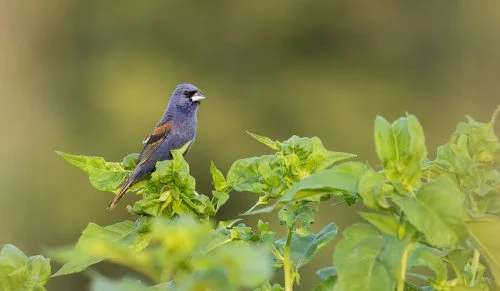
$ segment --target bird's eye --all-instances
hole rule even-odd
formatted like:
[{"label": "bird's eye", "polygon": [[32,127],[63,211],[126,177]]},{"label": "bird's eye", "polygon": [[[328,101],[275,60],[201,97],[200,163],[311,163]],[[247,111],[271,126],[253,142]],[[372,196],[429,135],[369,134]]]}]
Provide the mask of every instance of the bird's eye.
[{"label": "bird's eye", "polygon": [[184,91],[183,94],[187,97],[191,97],[197,92],[195,91]]}]

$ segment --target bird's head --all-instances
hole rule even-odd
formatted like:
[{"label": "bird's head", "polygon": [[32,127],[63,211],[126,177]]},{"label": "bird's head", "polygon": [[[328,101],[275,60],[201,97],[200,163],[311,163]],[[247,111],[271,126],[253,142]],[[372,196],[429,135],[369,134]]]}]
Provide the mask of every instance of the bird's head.
[{"label": "bird's head", "polygon": [[179,111],[189,112],[190,111],[196,111],[200,103],[200,101],[206,98],[202,92],[198,88],[191,84],[181,84],[176,87],[173,93],[170,100],[168,108],[172,110]]}]

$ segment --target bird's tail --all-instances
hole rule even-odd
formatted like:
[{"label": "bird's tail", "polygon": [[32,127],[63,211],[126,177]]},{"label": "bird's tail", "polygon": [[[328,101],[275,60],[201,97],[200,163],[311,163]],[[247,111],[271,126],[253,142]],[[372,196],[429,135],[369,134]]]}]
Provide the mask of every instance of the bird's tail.
[{"label": "bird's tail", "polygon": [[125,182],[121,187],[120,191],[119,192],[114,198],[111,202],[108,207],[109,210],[112,210],[125,194],[130,187],[136,182],[136,177],[135,179],[134,175],[131,175]]}]

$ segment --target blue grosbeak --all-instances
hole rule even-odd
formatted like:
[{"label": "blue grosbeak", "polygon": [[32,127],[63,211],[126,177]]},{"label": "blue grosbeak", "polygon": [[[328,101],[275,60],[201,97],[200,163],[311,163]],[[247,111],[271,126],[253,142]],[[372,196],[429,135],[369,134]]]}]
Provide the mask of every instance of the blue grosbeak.
[{"label": "blue grosbeak", "polygon": [[180,148],[191,140],[191,143],[184,154],[188,152],[196,135],[197,123],[196,115],[201,100],[205,98],[204,94],[192,84],[182,84],[177,86],[172,95],[165,111],[161,119],[157,124],[153,131],[143,142],[144,146],[138,160],[137,166],[122,185],[119,192],[109,205],[109,209],[113,209],[130,187],[154,171],[156,163],[159,161],[172,159],[171,150]]}]

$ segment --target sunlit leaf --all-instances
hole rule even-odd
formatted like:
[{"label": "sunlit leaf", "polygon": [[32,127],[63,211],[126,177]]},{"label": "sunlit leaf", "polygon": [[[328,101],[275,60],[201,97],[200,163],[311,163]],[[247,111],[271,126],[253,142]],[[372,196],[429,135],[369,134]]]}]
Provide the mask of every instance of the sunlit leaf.
[{"label": "sunlit leaf", "polygon": [[5,244],[0,252],[0,290],[11,290],[42,291],[46,290],[44,286],[47,282],[50,276],[51,272],[50,260],[41,256],[35,256],[27,257],[21,250],[14,246],[9,244]]},{"label": "sunlit leaf", "polygon": [[395,289],[396,281],[396,271],[399,267],[403,244],[394,237],[384,236],[380,235],[375,229],[366,224],[356,224],[347,228],[343,233],[343,239],[337,245],[334,255],[334,262],[337,268],[339,283],[335,286],[335,290],[386,291]]},{"label": "sunlit leaf", "polygon": [[124,169],[124,167],[119,163],[111,162],[107,162],[101,157],[90,156],[72,155],[57,151],[56,153],[63,157],[67,162],[82,170],[88,174],[90,182],[97,190],[114,192],[116,189],[125,179],[129,175],[130,171]]},{"label": "sunlit leaf", "polygon": [[462,219],[463,209],[463,197],[452,180],[445,176],[436,180],[429,182],[420,188],[415,197],[409,196],[399,197],[394,197],[393,200],[405,213],[411,223],[420,231],[425,234],[427,241],[435,246],[456,246],[465,235],[464,223]]}]

